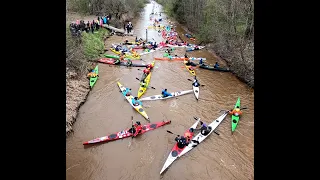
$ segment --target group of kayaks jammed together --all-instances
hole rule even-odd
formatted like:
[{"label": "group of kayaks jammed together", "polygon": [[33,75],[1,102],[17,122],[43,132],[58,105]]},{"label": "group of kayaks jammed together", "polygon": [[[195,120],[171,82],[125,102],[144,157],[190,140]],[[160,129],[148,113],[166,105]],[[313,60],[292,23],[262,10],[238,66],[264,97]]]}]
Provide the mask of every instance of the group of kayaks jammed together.
[{"label": "group of kayaks jammed together", "polygon": [[[96,144],[94,143],[108,142],[129,137],[135,137],[160,127],[171,123],[171,120],[159,122],[151,122],[143,106],[143,101],[147,101],[162,100],[193,93],[197,102],[199,98],[200,87],[202,86],[197,78],[195,70],[196,67],[202,68],[215,71],[229,71],[229,69],[219,67],[218,63],[213,66],[205,65],[206,58],[196,57],[189,57],[186,55],[181,58],[171,54],[177,47],[184,47],[189,51],[193,51],[205,48],[194,44],[189,44],[185,42],[179,42],[177,33],[172,25],[159,25],[157,31],[160,31],[161,35],[165,40],[159,43],[153,42],[147,42],[140,38],[132,42],[126,40],[118,44],[112,44],[111,51],[116,54],[104,54],[106,55],[97,62],[111,65],[137,67],[144,67],[143,73],[141,78],[136,78],[139,82],[139,89],[136,96],[133,95],[131,88],[127,87],[119,82],[117,84],[122,96],[126,99],[131,106],[149,122],[148,124],[143,124],[139,121],[133,122],[133,116],[131,119],[132,127],[123,130],[109,135],[84,142],[83,145]],[[234,132],[238,124],[243,109],[248,108],[240,108],[240,99],[239,96],[235,102],[235,106],[230,110],[224,110],[222,115],[210,122],[206,123],[197,117],[193,117],[195,121],[181,136],[168,131],[167,132],[171,134],[176,135],[175,140],[176,142],[171,151],[160,172],[161,174],[178,158],[195,148],[213,132],[219,135],[215,130],[226,117],[229,113],[231,117],[231,132]],[[149,86],[151,79],[151,75],[154,69],[159,68],[155,66],[156,60],[167,61],[183,61],[185,67],[194,78],[188,79],[192,86],[192,90],[187,90],[175,92],[170,92],[166,89],[162,90],[161,94],[151,96],[142,98],[143,94],[150,88],[155,89],[154,87]],[[145,55],[156,51],[160,49],[165,49],[164,57],[154,58],[151,63],[140,63],[144,54]],[[91,89],[97,81],[99,76],[98,64],[92,69],[88,75],[89,80]],[[155,23],[164,22],[160,20],[153,21],[157,13],[152,13],[149,19]],[[144,52],[138,53],[139,50]],[[199,61],[199,63],[194,62]]]}]

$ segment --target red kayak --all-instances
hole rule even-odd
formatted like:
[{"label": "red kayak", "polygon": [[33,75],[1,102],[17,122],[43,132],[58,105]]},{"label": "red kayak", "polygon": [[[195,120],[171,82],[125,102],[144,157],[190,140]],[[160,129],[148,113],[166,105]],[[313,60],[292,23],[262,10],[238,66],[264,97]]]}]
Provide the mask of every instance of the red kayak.
[{"label": "red kayak", "polygon": [[[132,129],[130,128],[127,129],[114,134],[111,134],[111,135],[98,138],[85,142],[82,144],[85,145],[99,143],[104,142],[108,142],[120,139],[122,139],[133,136],[133,134],[128,130]],[[159,122],[147,124],[142,126],[142,131],[138,134],[142,134],[144,133],[155,129],[165,125],[171,123],[171,120],[167,121]]]},{"label": "red kayak", "polygon": [[[112,58],[102,58],[98,60],[98,62],[107,64],[114,65],[126,66],[128,65],[124,62],[120,62],[120,64],[115,64],[115,62],[116,60]],[[131,67],[147,67],[147,65],[145,64],[139,64],[133,63],[132,62]]]}]

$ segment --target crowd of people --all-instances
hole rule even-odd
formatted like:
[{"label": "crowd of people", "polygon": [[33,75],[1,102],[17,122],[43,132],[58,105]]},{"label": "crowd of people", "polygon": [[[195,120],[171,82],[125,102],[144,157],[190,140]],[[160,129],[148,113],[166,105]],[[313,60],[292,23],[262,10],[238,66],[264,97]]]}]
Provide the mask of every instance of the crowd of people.
[{"label": "crowd of people", "polygon": [[111,19],[111,15],[107,15],[109,16],[96,17],[98,18],[95,20],[85,22],[84,20],[76,20],[76,22],[74,22],[70,23],[69,27],[72,35],[74,36],[78,36],[82,33],[80,32],[86,31],[87,33],[92,32],[93,34],[95,30],[98,30],[103,27],[103,24],[108,24],[109,26],[109,22]]}]

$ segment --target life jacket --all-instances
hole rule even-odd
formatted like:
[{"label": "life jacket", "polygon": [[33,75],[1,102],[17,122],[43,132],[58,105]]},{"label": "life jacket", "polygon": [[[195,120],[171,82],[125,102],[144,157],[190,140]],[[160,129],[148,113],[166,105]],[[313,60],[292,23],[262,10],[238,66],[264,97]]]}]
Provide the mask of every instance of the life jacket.
[{"label": "life jacket", "polygon": [[92,77],[96,77],[98,75],[94,72],[90,72],[90,74],[89,72],[87,76],[91,78]]},{"label": "life jacket", "polygon": [[237,108],[232,111],[232,115],[236,116],[240,116],[242,113],[240,109],[238,108]]}]

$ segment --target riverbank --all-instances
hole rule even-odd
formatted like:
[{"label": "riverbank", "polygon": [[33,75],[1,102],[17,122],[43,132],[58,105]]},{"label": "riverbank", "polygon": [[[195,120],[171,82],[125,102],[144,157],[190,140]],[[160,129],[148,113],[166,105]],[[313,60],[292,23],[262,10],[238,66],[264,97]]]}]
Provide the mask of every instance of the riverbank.
[{"label": "riverbank", "polygon": [[[111,36],[108,34],[99,36],[101,29],[94,34],[88,33],[90,34],[82,33],[82,43],[72,42],[73,47],[72,54],[76,59],[77,62],[67,63],[66,76],[66,136],[68,137],[73,131],[72,126],[76,120],[80,107],[84,104],[90,92],[89,81],[87,77],[86,78],[87,69],[95,64],[97,59],[104,53],[108,50],[112,43],[118,43],[121,38],[122,43],[126,38],[130,41],[134,41],[135,37],[131,36],[122,37],[120,36]],[[67,24],[74,21],[78,19],[84,20],[85,22],[90,21],[97,18],[97,16],[82,16],[76,13],[68,13],[66,17],[67,21]],[[93,50],[96,48],[90,48],[92,39],[96,42],[92,42],[95,46],[99,46],[98,50]],[[68,64],[75,64],[76,68],[68,67]],[[91,38],[92,34],[101,38]],[[89,43],[85,43],[84,41],[90,41]],[[104,28],[103,31],[107,31]],[[115,21],[113,20],[111,23]],[[113,54],[112,52],[109,53]],[[135,21],[132,22],[135,23]],[[67,39],[68,42],[68,36]]]}]

